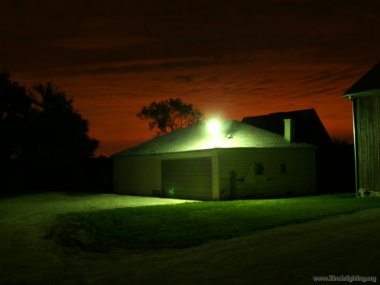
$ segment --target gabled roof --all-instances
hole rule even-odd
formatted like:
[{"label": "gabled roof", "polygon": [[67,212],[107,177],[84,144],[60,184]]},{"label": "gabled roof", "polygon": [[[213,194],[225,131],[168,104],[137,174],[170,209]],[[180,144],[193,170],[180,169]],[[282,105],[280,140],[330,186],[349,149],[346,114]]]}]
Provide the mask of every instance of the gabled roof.
[{"label": "gabled roof", "polygon": [[292,144],[285,140],[282,135],[275,134],[259,128],[253,127],[238,121],[232,120],[222,121],[220,135],[216,137],[209,133],[205,124],[200,124],[196,126],[178,129],[168,134],[155,138],[144,143],[116,154],[114,155],[139,155],[184,152],[188,151],[212,149],[219,148],[263,148],[310,147],[310,145]]},{"label": "gabled roof", "polygon": [[[380,94],[380,62],[379,62],[371,69],[360,79],[343,94],[344,96],[348,97],[352,97],[366,95],[376,94]],[[373,92],[376,91],[378,92]]]},{"label": "gabled roof", "polygon": [[246,117],[241,121],[252,126],[264,129],[268,131],[282,135],[284,132],[284,119],[290,119],[294,120],[294,129],[295,143],[306,143],[321,146],[330,144],[332,141],[330,137],[314,109],[305,109],[303,110],[299,110],[287,112],[280,112],[257,116]]}]

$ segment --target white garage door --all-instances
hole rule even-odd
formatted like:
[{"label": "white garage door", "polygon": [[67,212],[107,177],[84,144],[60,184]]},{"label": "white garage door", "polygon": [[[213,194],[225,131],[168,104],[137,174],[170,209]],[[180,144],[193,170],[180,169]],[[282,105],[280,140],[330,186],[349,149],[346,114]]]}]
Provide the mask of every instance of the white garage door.
[{"label": "white garage door", "polygon": [[208,200],[212,199],[212,174],[211,157],[205,157],[201,158],[182,159],[164,160],[162,162],[162,187],[164,196],[174,198],[191,199]]}]

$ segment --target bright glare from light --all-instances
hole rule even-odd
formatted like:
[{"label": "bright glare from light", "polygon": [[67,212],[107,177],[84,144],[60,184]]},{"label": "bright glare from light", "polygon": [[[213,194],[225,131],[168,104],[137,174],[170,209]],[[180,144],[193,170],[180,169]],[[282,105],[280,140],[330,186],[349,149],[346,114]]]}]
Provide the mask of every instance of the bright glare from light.
[{"label": "bright glare from light", "polygon": [[207,124],[207,128],[210,134],[215,138],[219,136],[221,132],[221,122],[219,120],[215,119],[211,119]]}]

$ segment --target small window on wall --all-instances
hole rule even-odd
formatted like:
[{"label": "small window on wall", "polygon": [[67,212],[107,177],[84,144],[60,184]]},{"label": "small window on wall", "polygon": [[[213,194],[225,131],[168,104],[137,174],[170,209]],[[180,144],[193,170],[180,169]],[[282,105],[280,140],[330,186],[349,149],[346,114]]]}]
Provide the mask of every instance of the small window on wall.
[{"label": "small window on wall", "polygon": [[263,175],[264,173],[264,167],[262,163],[255,163],[255,174],[258,175]]},{"label": "small window on wall", "polygon": [[287,165],[285,163],[281,163],[280,168],[280,173],[282,174],[286,174],[287,172]]}]

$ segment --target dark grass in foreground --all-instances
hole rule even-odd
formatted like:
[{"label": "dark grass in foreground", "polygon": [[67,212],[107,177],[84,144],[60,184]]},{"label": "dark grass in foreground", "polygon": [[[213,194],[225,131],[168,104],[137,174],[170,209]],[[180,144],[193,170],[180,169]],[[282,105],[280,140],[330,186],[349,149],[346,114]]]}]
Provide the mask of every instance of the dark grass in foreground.
[{"label": "dark grass in foreground", "polygon": [[176,205],[113,209],[93,212],[79,212],[59,215],[48,232],[47,237],[52,239],[64,246],[77,247],[87,251],[108,251],[115,248],[132,249],[148,249],[181,248],[189,247],[215,240],[226,239],[248,235],[256,231],[327,217],[332,215],[349,213],[361,210],[380,207],[380,198],[356,198],[352,195],[326,195],[324,196],[280,199],[188,203]]}]

